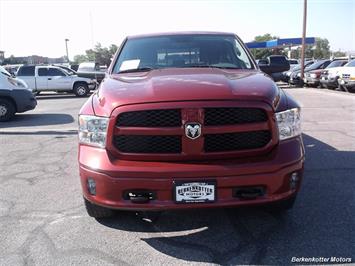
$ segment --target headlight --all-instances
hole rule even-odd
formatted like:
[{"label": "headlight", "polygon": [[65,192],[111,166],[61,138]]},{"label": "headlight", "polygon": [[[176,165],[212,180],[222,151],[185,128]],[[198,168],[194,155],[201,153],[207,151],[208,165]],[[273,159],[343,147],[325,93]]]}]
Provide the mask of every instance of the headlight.
[{"label": "headlight", "polygon": [[15,78],[9,77],[8,76],[8,81],[13,85],[20,88],[27,88],[27,87],[26,83],[21,80]]},{"label": "headlight", "polygon": [[310,77],[313,78],[317,78],[317,74],[312,73],[311,75],[310,73]]},{"label": "headlight", "polygon": [[84,115],[79,115],[79,142],[81,143],[99,147],[104,148],[106,144],[106,140],[108,123],[108,118],[94,116]]},{"label": "headlight", "polygon": [[300,110],[299,108],[295,108],[293,109],[292,109],[281,112],[275,114],[279,132],[279,140],[283,140],[291,138],[297,136],[301,134],[301,125]]}]

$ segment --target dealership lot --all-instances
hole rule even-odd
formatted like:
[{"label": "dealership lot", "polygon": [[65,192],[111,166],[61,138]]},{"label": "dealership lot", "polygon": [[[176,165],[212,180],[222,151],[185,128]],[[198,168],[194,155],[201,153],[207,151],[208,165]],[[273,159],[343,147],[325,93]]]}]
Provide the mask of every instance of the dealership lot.
[{"label": "dealership lot", "polygon": [[303,124],[306,159],[304,183],[294,209],[283,217],[260,209],[222,209],[166,212],[156,215],[141,213],[119,213],[116,218],[96,220],[87,216],[81,195],[77,163],[77,113],[86,98],[79,98],[69,95],[44,95],[39,97],[36,110],[17,116],[13,121],[0,124],[0,265],[20,265],[24,264],[53,265],[81,264],[106,265],[139,265],[143,264],[160,265],[178,265],[204,263],[227,264],[290,264],[293,257],[324,257],[351,258],[354,263],[355,235],[354,231],[355,187],[355,95],[318,89],[287,89],[303,105]]}]

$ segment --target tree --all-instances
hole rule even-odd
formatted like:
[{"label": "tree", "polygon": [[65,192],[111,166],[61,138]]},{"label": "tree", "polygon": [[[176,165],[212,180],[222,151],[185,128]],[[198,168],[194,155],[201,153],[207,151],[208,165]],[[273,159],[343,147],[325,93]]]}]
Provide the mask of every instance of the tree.
[{"label": "tree", "polygon": [[339,50],[340,51],[337,51],[333,52],[333,56],[336,57],[346,57],[346,53]]},{"label": "tree", "polygon": [[89,49],[85,51],[85,55],[78,55],[74,56],[74,62],[76,63],[80,63],[86,61],[96,62],[97,63],[101,65],[105,65],[107,66],[111,63],[111,59],[114,54],[118,48],[115,44],[112,44],[108,47],[104,47],[100,44],[102,43],[97,43],[94,48],[95,49]]},{"label": "tree", "polygon": [[330,56],[330,49],[329,42],[325,37],[324,39],[320,38],[316,38],[316,43],[314,48],[313,49],[313,57],[317,59],[325,58],[329,58]]},{"label": "tree", "polygon": [[83,62],[89,61],[88,60],[88,59],[86,55],[75,55],[74,58],[74,63],[79,64]]},{"label": "tree", "polygon": [[[277,53],[278,54],[280,53],[280,49],[269,49],[263,48],[265,49],[253,49],[252,53],[256,59],[261,59],[273,54]],[[257,42],[263,42],[268,41],[280,38],[277,36],[273,36],[269,33],[265,33],[267,34],[255,36],[254,41]]]}]

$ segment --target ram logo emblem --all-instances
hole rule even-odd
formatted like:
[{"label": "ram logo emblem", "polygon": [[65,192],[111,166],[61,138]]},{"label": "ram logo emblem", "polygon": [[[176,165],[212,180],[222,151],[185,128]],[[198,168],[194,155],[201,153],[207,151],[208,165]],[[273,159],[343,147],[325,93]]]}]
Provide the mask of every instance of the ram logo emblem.
[{"label": "ram logo emblem", "polygon": [[201,125],[198,123],[188,123],[186,124],[185,125],[185,134],[188,138],[192,139],[196,139],[201,136]]}]

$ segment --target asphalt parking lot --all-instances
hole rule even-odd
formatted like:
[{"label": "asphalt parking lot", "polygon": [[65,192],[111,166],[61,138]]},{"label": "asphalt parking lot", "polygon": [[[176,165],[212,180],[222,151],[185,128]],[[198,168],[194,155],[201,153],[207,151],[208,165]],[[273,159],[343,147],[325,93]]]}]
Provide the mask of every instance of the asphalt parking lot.
[{"label": "asphalt parking lot", "polygon": [[85,99],[64,95],[46,95],[38,97],[38,107],[33,111],[19,115],[11,122],[0,124],[0,265],[65,265],[74,264],[97,265],[159,265],[216,264],[230,265],[239,264],[290,264],[292,257],[338,257],[355,259],[355,110],[355,95],[316,89],[287,89],[303,104],[303,124],[306,159],[304,183],[294,209],[284,216],[279,216],[261,209],[221,209],[165,212],[158,216],[141,213],[121,213],[115,218],[96,220],[87,216],[82,200],[77,167],[77,113]]}]

